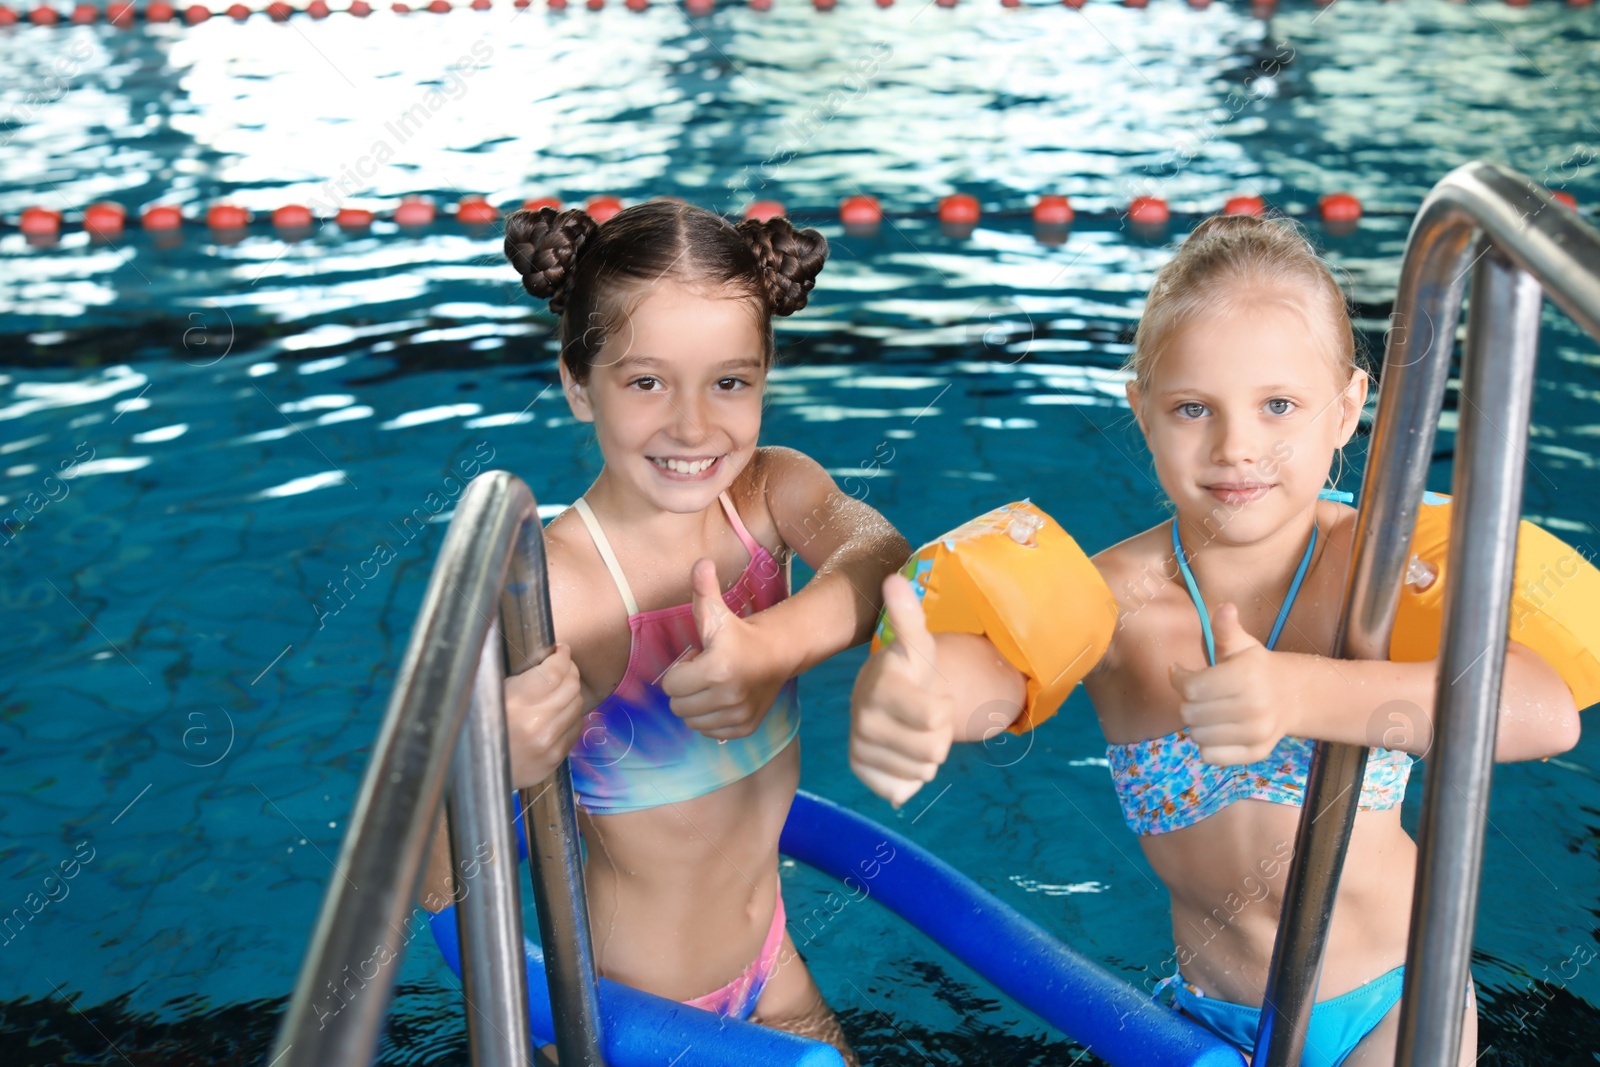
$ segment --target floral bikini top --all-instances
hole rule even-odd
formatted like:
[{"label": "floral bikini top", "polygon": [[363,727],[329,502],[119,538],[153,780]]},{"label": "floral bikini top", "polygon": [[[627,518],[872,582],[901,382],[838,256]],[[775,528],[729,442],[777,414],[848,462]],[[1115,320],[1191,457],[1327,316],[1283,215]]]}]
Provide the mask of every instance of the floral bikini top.
[{"label": "floral bikini top", "polygon": [[[1303,803],[1304,789],[1315,740],[1285,736],[1265,759],[1252,764],[1221,766],[1201,762],[1200,750],[1186,728],[1155,739],[1107,746],[1107,758],[1126,822],[1139,835],[1155,835],[1185,828],[1244,798],[1298,806]],[[1384,810],[1401,804],[1413,759],[1404,752],[1373,748],[1369,753],[1359,810]],[[1215,664],[1214,642],[1207,610],[1183,551],[1174,519],[1173,542],[1176,559],[1199,615],[1209,663]],[[1315,528],[1265,646],[1274,648],[1310,564],[1317,535]],[[1351,496],[1324,491],[1323,498],[1349,500]]]}]

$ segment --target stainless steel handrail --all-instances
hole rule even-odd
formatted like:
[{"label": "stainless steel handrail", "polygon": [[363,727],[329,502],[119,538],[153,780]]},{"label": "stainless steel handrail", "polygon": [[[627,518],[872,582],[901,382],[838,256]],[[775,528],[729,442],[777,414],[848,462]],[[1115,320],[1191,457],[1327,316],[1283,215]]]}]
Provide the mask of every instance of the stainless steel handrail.
[{"label": "stainless steel handrail", "polygon": [[[544,575],[543,543],[534,498],[524,483],[503,471],[482,473],[465,489],[440,550],[288,1012],[269,1062],[273,1067],[364,1067],[372,1061],[403,951],[423,922],[413,901],[451,763],[451,844],[473,1054],[499,1066],[531,1063],[515,843],[512,835],[501,676],[538,664],[551,646],[552,629]],[[567,868],[547,863],[535,880],[562,1066],[600,1067],[598,1001],[581,877],[574,862]],[[542,787],[529,818],[531,853],[577,857],[577,842],[569,773],[565,762]]]},{"label": "stainless steel handrail", "polygon": [[[556,1031],[556,1052],[562,1067],[605,1067],[599,1045],[601,1035],[597,977],[594,965],[570,770],[565,759],[552,775],[538,786],[520,791],[519,801],[527,832],[532,883],[537,889],[537,917],[546,954],[546,974]],[[520,641],[507,642],[508,673],[519,674],[543,660],[554,640],[542,529],[536,518],[521,525],[501,596],[500,617],[505,631],[520,635]],[[530,516],[537,511],[529,497]],[[524,966],[519,949],[517,966]]]},{"label": "stainless steel handrail", "polygon": [[481,650],[467,716],[454,748],[447,801],[451,871],[459,873],[455,891],[462,896],[457,911],[462,960],[462,988],[468,1013],[470,1060],[476,1067],[532,1067],[532,1050],[521,1018],[513,1013],[511,1025],[494,1025],[494,1009],[480,1010],[502,992],[514,1003],[526,1006],[527,986],[520,923],[506,919],[521,915],[514,866],[511,878],[477,876],[486,848],[494,858],[515,856],[516,850],[505,805],[510,783],[506,765],[507,735],[503,709],[504,659],[499,621],[492,619]]},{"label": "stainless steel handrail", "polygon": [[[1411,229],[1389,333],[1378,409],[1353,548],[1353,561],[1333,653],[1344,658],[1385,659],[1447,382],[1467,274],[1473,273],[1473,297],[1464,354],[1451,539],[1434,733],[1425,791],[1397,1065],[1455,1065],[1459,1048],[1503,665],[1536,351],[1540,287],[1592,336],[1600,337],[1600,234],[1524,176],[1498,165],[1475,161],[1450,173],[1429,193]],[[1338,881],[1360,794],[1367,749],[1319,742],[1312,763],[1253,1062],[1260,1067],[1287,1067],[1300,1062]]]}]

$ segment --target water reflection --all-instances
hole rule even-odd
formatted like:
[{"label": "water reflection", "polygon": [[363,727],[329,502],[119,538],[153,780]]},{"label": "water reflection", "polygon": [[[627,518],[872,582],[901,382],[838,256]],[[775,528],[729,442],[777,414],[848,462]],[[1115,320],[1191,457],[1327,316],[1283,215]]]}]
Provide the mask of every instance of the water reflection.
[{"label": "water reflection", "polygon": [[[1304,211],[1327,190],[1346,187],[1375,207],[1407,211],[1443,172],[1467,157],[1490,156],[1587,193],[1595,179],[1575,154],[1591,135],[1576,101],[1600,88],[1591,57],[1599,31],[1576,11],[1342,2],[1329,9],[1291,10],[1266,24],[1225,6],[991,10],[972,3],[951,10],[911,4],[827,17],[794,3],[763,14],[738,6],[692,22],[672,7],[555,13],[536,8],[235,25],[21,28],[0,33],[0,102],[8,117],[6,213],[37,202],[69,211],[110,196],[135,209],[160,199],[198,210],[223,197],[265,215],[281,203],[392,208],[403,194],[429,194],[446,206],[466,192],[513,205],[526,195],[674,195],[733,212],[754,196],[776,196],[838,235],[828,213],[842,195],[869,190],[892,215],[880,239],[842,239],[820,296],[893,292],[900,303],[867,308],[910,327],[988,319],[994,293],[1071,289],[1091,277],[1100,288],[1140,292],[1163,244],[1082,226],[1055,249],[992,217],[996,209],[1022,211],[1037,193],[1068,192],[1081,212],[1115,214],[1135,194],[1163,195],[1180,211],[1211,211],[1229,195],[1247,191]],[[205,299],[263,321],[335,321],[453,302],[479,306],[491,321],[527,304],[507,279],[493,234],[471,236],[446,221],[403,235],[380,220],[367,235],[323,231],[291,244],[261,225],[233,245],[191,229],[177,248],[160,248],[136,227],[108,246],[70,231],[55,247],[34,248],[16,233],[0,237],[0,311],[24,323],[124,320],[138,309],[195,306]],[[991,215],[969,240],[950,240],[922,219],[895,218],[957,188],[977,195]],[[1351,261],[1358,285],[1371,264]]]}]

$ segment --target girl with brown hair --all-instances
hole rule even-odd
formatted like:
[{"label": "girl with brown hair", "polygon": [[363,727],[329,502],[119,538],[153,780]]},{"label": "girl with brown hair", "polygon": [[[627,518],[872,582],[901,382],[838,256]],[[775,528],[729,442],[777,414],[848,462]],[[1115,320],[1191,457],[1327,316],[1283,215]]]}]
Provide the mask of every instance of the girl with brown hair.
[{"label": "girl with brown hair", "polygon": [[[588,492],[545,529],[553,616],[560,643],[545,663],[505,684],[513,786],[536,786],[569,756],[587,855],[585,874],[597,968],[606,977],[702,1008],[828,1041],[854,1062],[841,1030],[786,932],[776,845],[799,780],[797,674],[869,636],[878,612],[880,582],[906,558],[908,544],[874,509],[840,491],[819,464],[791,448],[758,447],[764,383],[775,354],[771,318],[803,309],[828,252],[822,235],[778,219],[737,224],[682,202],[657,200],[630,207],[601,225],[579,210],[516,211],[507,222],[505,248],[526,289],[560,314],[561,382],[573,416],[592,424],[605,465]],[[791,595],[787,563],[796,554],[815,570],[815,578]],[[449,851],[436,847],[434,875],[445,879]]]}]

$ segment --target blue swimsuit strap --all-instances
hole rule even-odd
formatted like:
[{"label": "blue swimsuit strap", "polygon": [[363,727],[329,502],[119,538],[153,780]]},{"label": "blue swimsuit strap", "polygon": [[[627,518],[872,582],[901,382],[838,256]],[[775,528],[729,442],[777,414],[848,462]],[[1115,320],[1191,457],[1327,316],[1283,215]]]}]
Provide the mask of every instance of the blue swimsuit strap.
[{"label": "blue swimsuit strap", "polygon": [[[1185,557],[1178,531],[1178,521],[1175,517],[1172,524],[1172,537],[1175,556],[1193,602],[1199,615],[1209,663],[1214,666],[1216,662],[1214,640],[1208,611],[1195,579]],[[1309,567],[1317,537],[1317,529],[1314,523],[1310,540],[1290,586],[1287,597],[1278,614],[1266,646],[1270,650],[1274,647],[1293,605],[1300,587]]]}]

